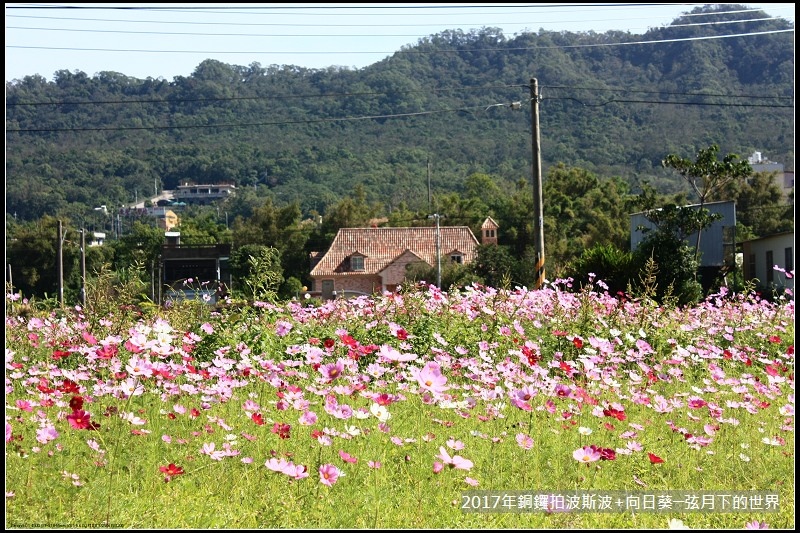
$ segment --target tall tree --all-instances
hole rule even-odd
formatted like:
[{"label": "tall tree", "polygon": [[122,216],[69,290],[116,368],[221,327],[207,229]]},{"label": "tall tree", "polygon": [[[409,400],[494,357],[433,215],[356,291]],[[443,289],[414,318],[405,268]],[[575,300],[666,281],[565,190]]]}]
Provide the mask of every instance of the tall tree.
[{"label": "tall tree", "polygon": [[[721,162],[717,158],[720,146],[713,144],[708,148],[699,150],[695,161],[682,158],[674,154],[669,154],[662,162],[663,166],[677,171],[689,185],[698,197],[699,201],[699,210],[703,211],[706,203],[722,192],[734,182],[742,181],[752,174],[752,168],[747,160],[739,160],[738,154],[727,154]],[[702,228],[697,227],[697,237],[695,247],[695,258],[697,261],[699,255]]]}]

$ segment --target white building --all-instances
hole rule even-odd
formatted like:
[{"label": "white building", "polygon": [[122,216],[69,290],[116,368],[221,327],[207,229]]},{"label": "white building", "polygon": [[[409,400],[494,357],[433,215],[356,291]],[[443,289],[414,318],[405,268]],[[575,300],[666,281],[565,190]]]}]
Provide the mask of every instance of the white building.
[{"label": "white building", "polygon": [[764,288],[772,288],[776,289],[787,288],[794,290],[793,277],[787,277],[783,272],[774,270],[776,266],[787,272],[794,272],[794,231],[790,231],[760,238],[749,240],[742,242],[743,256],[743,271],[745,280],[756,280],[757,286]]}]

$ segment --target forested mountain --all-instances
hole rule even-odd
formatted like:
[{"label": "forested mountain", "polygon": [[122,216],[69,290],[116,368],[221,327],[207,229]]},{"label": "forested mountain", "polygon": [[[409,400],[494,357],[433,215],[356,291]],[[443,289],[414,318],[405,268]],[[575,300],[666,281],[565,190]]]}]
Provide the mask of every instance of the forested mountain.
[{"label": "forested mountain", "polygon": [[[685,17],[641,35],[618,32],[596,33],[540,32],[507,37],[491,27],[470,32],[448,31],[425,38],[364,69],[239,66],[206,59],[189,77],[135,79],[118,72],[58,71],[53,82],[36,75],[6,82],[6,213],[22,221],[85,211],[97,205],[122,206],[157,189],[173,189],[180,183],[232,183],[240,187],[253,187],[279,205],[297,200],[303,213],[324,212],[362,185],[368,204],[378,203],[386,215],[400,208],[428,209],[428,182],[434,197],[465,191],[469,175],[487,174],[502,191],[531,176],[531,78],[538,80],[541,98],[539,112],[544,176],[558,164],[585,169],[604,179],[619,177],[636,191],[645,181],[664,193],[680,191],[684,184],[660,164],[667,153],[691,158],[699,149],[716,142],[724,153],[747,155],[757,150],[793,169],[794,151],[794,36],[792,23],[765,19],[763,12],[716,14],[703,21],[741,21],[695,28]],[[735,11],[735,5],[697,7],[694,12]]]}]

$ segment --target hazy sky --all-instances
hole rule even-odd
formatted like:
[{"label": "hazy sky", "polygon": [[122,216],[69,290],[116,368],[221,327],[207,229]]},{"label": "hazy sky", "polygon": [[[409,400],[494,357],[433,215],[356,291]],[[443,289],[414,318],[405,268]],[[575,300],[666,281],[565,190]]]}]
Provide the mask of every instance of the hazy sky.
[{"label": "hazy sky", "polygon": [[[625,31],[639,36],[651,28],[667,25],[679,16],[705,4],[489,4],[477,4],[280,4],[276,3],[124,4],[5,4],[5,81],[39,73],[50,81],[57,70],[81,71],[91,76],[103,71],[112,71],[136,78],[163,78],[170,81],[176,76],[189,76],[201,62],[208,58],[235,65],[294,65],[307,68],[343,67],[362,68],[390,56],[406,45],[415,45],[419,39],[448,30],[468,31],[485,27],[498,27],[507,38],[526,31]],[[741,4],[749,7],[794,23],[795,4]],[[692,17],[692,23],[702,23],[702,17]]]}]

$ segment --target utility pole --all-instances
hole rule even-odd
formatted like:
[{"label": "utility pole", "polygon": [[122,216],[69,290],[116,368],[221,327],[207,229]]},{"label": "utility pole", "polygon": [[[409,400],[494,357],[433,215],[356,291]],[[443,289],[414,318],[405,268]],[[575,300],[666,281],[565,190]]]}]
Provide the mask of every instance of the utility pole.
[{"label": "utility pole", "polygon": [[532,138],[532,158],[533,194],[535,218],[534,239],[536,254],[536,279],[534,289],[540,289],[544,283],[545,275],[545,263],[543,217],[542,185],[541,168],[541,148],[538,107],[539,103],[538,88],[538,82],[536,78],[531,78],[530,90],[531,96]]},{"label": "utility pole", "polygon": [[428,197],[429,211],[432,210],[432,206],[431,185],[431,168],[430,157],[428,157],[427,164],[427,170],[428,192]]},{"label": "utility pole", "polygon": [[62,235],[63,229],[61,220],[58,220],[57,227],[57,266],[58,288],[58,301],[60,306],[63,306],[64,302],[64,293],[63,270],[63,240]]},{"label": "utility pole", "polygon": [[427,218],[432,218],[436,220],[436,245],[437,267],[437,287],[441,290],[441,254],[440,247],[441,249],[440,240],[440,223],[439,221],[442,216],[437,213],[432,215]]},{"label": "utility pole", "polygon": [[80,259],[81,263],[80,264],[81,285],[80,292],[80,302],[82,307],[85,307],[86,301],[86,270],[85,235],[86,231],[85,228],[81,228],[80,255],[81,253]]}]

